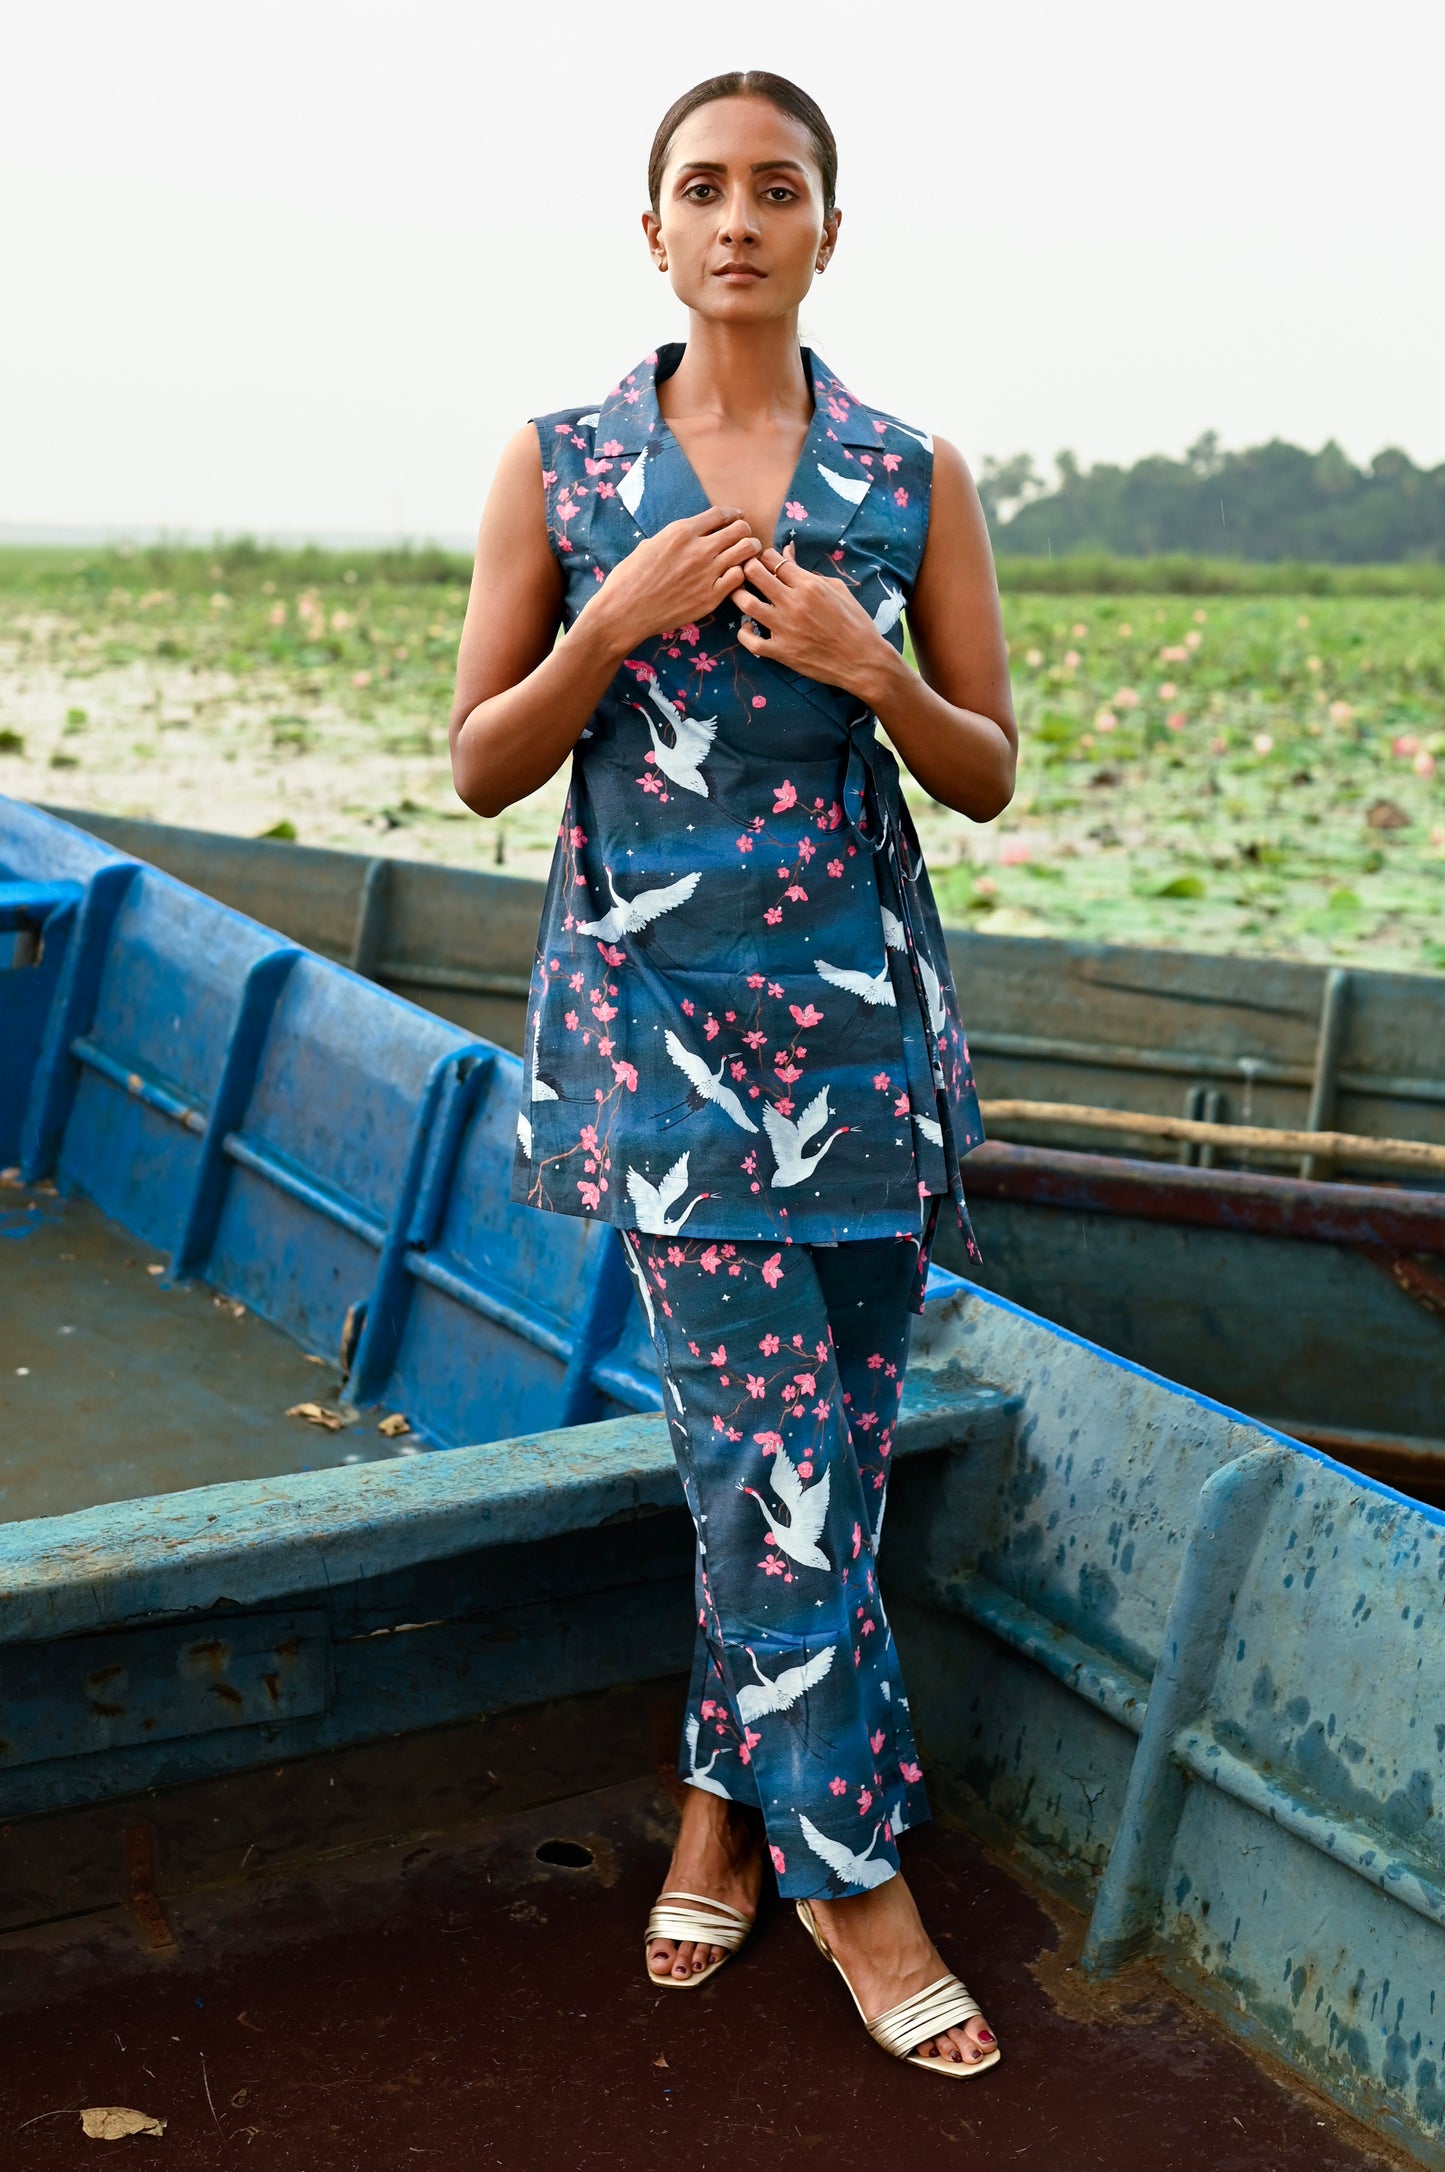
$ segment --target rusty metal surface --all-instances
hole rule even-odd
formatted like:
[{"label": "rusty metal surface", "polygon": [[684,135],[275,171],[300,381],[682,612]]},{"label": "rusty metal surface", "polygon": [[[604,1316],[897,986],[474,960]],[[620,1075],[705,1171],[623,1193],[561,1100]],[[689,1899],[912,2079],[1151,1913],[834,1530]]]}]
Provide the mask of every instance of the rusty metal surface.
[{"label": "rusty metal surface", "polygon": [[[410,1843],[380,1861],[269,1888],[250,1904],[248,1925],[208,1953],[197,1913],[176,1909],[177,1956],[144,1955],[132,1980],[8,2021],[0,2126],[12,2172],[46,2172],[80,2162],[80,2107],[121,2103],[166,2120],[166,2160],[193,2172],[239,2160],[279,2172],[391,2172],[408,2165],[586,2172],[676,2161],[710,2172],[781,2159],[843,2167],[1047,2164],[1064,2172],[1361,2172],[1396,2160],[1328,2107],[1273,2077],[1145,1970],[1106,1993],[1089,1989],[1072,1963],[1078,1927],[1040,1904],[960,1832],[938,1824],[905,1839],[906,1868],[944,1955],[983,1996],[1006,2051],[1001,2067],[965,2085],[895,2066],[868,2043],[838,1982],[775,1900],[747,1952],[698,1995],[656,1993],[642,1975],[641,1925],[666,1863],[669,1804],[644,1782],[502,1822],[458,1845]],[[539,1862],[535,1849],[554,1838],[586,1853],[578,1867]]]}]

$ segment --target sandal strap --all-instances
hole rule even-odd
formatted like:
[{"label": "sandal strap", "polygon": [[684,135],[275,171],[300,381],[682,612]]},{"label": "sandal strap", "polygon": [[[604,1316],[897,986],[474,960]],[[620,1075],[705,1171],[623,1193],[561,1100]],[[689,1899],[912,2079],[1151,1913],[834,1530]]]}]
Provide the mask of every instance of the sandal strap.
[{"label": "sandal strap", "polygon": [[[648,1945],[658,1938],[715,1945],[730,1953],[740,1948],[753,1928],[752,1920],[728,1904],[680,1889],[674,1889],[661,1895],[649,1915],[646,1930]],[[689,1903],[693,1906],[677,1906],[670,1903]]]},{"label": "sandal strap", "polygon": [[866,2025],[880,2047],[895,2057],[907,2059],[919,2044],[981,2015],[981,2009],[957,1976],[946,1974],[919,1993],[882,2013]]}]

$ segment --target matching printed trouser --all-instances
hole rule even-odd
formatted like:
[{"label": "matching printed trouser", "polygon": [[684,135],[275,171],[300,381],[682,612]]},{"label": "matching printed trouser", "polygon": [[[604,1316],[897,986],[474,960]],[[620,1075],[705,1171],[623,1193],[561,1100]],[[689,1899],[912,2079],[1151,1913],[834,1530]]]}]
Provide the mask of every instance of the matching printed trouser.
[{"label": "matching printed trouser", "polygon": [[877,1585],[876,1559],[919,1266],[918,1242],[903,1238],[814,1246],[658,1238],[625,1231],[623,1241],[651,1329],[677,1461],[698,1534],[696,1643],[679,1770],[689,1784],[761,1809],[780,1889],[786,1897],[837,1897],[879,1884],[898,1870],[896,1835],[929,1815],[896,1649]]}]

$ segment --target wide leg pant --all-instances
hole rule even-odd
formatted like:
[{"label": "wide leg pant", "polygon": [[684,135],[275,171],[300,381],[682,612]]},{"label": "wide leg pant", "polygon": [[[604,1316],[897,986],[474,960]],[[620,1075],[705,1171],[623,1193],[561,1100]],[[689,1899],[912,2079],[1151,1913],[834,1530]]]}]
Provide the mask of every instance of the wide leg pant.
[{"label": "wide leg pant", "polygon": [[895,1835],[929,1816],[897,1655],[877,1584],[875,1561],[919,1267],[918,1242],[891,1238],[824,1247],[656,1238],[625,1231],[624,1245],[651,1327],[675,1451],[697,1533],[697,1636],[679,1769],[690,1784],[761,1809],[781,1892],[788,1897],[837,1897],[881,1883],[898,1868]]}]

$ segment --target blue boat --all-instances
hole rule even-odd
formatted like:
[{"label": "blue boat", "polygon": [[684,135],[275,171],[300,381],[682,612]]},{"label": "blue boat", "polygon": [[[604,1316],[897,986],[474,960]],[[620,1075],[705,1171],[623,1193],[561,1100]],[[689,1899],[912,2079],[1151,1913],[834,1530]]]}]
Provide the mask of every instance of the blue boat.
[{"label": "blue boat", "polygon": [[[516,1059],[51,815],[0,800],[0,1247],[6,1418],[0,1474],[0,1822],[28,1838],[26,1888],[0,1918],[0,1949],[76,1904],[75,1819],[381,1739],[658,1681],[685,1665],[692,1547],[643,1332],[610,1230],[512,1208],[505,1195],[521,1068]],[[1445,2165],[1439,1984],[1445,1960],[1445,1727],[1440,1721],[1445,1518],[1284,1435],[1039,1319],[999,1295],[937,1272],[917,1335],[901,1427],[884,1567],[936,1796],[1030,1877],[1085,1912],[1084,1971],[1104,1981],[1142,1954],[1236,2033],[1423,2164]],[[132,1852],[130,1899],[155,1898]]]}]

